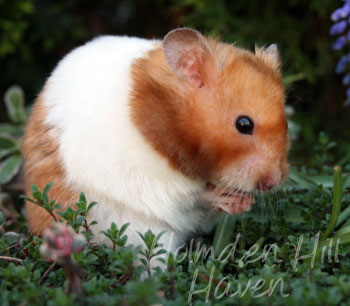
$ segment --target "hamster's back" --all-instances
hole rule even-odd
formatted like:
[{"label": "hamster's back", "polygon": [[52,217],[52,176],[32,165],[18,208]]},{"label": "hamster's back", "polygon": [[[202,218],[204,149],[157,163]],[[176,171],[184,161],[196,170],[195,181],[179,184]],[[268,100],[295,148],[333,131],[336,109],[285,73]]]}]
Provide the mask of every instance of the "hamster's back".
[{"label": "hamster's back", "polygon": [[[111,155],[119,157],[119,161],[126,157],[127,147],[131,145],[130,139],[135,139],[134,129],[130,127],[128,111],[128,97],[131,81],[129,73],[131,65],[134,60],[156,46],[159,42],[136,38],[112,36],[101,36],[74,50],[62,59],[47,81],[34,106],[26,131],[23,148],[25,160],[26,183],[27,195],[31,194],[31,185],[36,184],[42,190],[48,182],[55,182],[49,196],[62,204],[72,203],[78,199],[78,188],[85,190],[87,186],[97,188],[114,188],[105,181],[113,167],[113,161],[110,169],[106,165],[106,160],[111,160]],[[52,222],[44,210],[27,202],[27,213],[32,232],[39,234]],[[78,187],[73,189],[71,183],[78,180]],[[94,169],[100,169],[99,174]]]}]

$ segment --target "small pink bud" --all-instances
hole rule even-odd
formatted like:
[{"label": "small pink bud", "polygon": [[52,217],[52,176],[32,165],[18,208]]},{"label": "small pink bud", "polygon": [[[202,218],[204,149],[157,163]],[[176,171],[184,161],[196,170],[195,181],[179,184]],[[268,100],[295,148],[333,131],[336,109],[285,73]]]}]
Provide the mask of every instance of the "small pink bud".
[{"label": "small pink bud", "polygon": [[85,237],[81,235],[76,233],[71,227],[63,223],[53,223],[49,228],[45,230],[43,237],[43,243],[40,249],[42,256],[48,260],[53,261],[59,260],[63,258],[68,256],[73,253],[77,253],[81,252],[84,248],[86,243]]}]

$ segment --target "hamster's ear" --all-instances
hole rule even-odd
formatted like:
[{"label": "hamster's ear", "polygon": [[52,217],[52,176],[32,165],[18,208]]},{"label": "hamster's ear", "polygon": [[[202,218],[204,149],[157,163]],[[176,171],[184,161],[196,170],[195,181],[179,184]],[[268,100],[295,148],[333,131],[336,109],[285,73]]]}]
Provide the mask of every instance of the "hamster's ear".
[{"label": "hamster's ear", "polygon": [[256,56],[261,58],[262,59],[275,70],[279,70],[280,68],[281,62],[278,49],[276,44],[271,44],[269,47],[265,48],[260,48],[256,46],[255,47],[255,52]]},{"label": "hamster's ear", "polygon": [[163,44],[163,49],[167,63],[171,69],[180,79],[188,81],[189,83],[198,88],[206,85],[215,74],[215,63],[214,58],[210,51],[206,45],[204,37],[197,31],[187,28],[180,28],[171,31],[164,37]]}]

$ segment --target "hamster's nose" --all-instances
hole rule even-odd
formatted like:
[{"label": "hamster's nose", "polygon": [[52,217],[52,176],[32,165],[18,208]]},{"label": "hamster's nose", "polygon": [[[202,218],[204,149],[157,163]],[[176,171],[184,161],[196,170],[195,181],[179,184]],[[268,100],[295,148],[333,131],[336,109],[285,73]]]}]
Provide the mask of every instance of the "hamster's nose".
[{"label": "hamster's nose", "polygon": [[272,179],[263,179],[259,181],[256,186],[256,189],[260,190],[265,191],[272,189],[276,184]]}]

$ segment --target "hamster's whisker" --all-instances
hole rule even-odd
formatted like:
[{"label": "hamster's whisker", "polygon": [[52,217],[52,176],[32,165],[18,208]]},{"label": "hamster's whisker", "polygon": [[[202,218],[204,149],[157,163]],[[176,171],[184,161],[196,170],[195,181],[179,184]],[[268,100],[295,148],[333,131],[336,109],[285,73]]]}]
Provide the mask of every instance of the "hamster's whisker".
[{"label": "hamster's whisker", "polygon": [[266,206],[265,197],[265,193],[261,190],[263,190],[261,181],[259,181],[259,187],[257,191],[259,196],[259,199],[261,199],[263,209],[265,210]]},{"label": "hamster's whisker", "polygon": [[283,187],[287,186],[286,185],[285,181],[284,183],[283,181],[281,188],[280,187],[280,192],[284,195],[288,203],[289,203],[289,197],[286,191]]},{"label": "hamster's whisker", "polygon": [[277,212],[277,213],[281,211],[281,206],[280,195],[278,190],[277,190],[273,192],[273,194],[275,198],[276,203],[275,205]]}]

